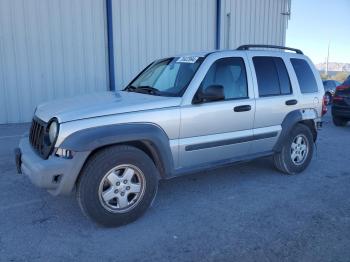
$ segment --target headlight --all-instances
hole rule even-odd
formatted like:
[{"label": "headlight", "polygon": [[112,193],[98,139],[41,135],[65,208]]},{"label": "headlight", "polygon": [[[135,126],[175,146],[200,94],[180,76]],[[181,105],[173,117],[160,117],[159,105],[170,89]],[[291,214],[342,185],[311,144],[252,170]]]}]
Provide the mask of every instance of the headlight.
[{"label": "headlight", "polygon": [[49,133],[48,131],[49,136],[49,140],[51,144],[54,143],[57,137],[58,133],[58,124],[57,120],[53,119],[55,120],[52,120],[49,126]]}]

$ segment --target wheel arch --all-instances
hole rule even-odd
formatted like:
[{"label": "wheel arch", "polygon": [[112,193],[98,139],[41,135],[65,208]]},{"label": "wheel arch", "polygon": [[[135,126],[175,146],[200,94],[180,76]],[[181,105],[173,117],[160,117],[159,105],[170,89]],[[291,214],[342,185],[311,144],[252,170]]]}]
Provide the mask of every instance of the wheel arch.
[{"label": "wheel arch", "polygon": [[118,124],[84,129],[74,133],[67,137],[59,147],[71,150],[74,152],[89,152],[89,154],[85,161],[81,171],[93,155],[99,151],[111,146],[122,145],[127,145],[135,147],[139,149],[149,156],[159,171],[160,178],[164,178],[173,172],[174,165],[168,137],[164,130],[158,126],[150,123],[137,123],[133,124]]},{"label": "wheel arch", "polygon": [[315,123],[312,119],[308,119],[306,120],[302,120],[298,122],[300,123],[307,126],[310,129],[313,136],[313,141],[316,142],[317,138],[317,131]]},{"label": "wheel arch", "polygon": [[314,142],[316,141],[317,137],[317,130],[315,121],[318,117],[317,118],[317,113],[315,109],[301,109],[299,110],[295,110],[288,113],[284,119],[281,125],[282,126],[282,130],[280,135],[273,149],[274,152],[280,152],[282,149],[284,143],[293,128],[298,124],[302,124],[308,127],[312,133]]},{"label": "wheel arch", "polygon": [[153,162],[157,168],[160,176],[159,179],[165,178],[167,175],[167,171],[165,166],[161,158],[161,154],[154,144],[150,141],[146,140],[132,140],[128,141],[120,142],[109,144],[95,148],[94,150],[89,153],[89,155],[84,164],[85,165],[92,156],[100,151],[113,146],[131,146],[136,148],[144,152]]}]

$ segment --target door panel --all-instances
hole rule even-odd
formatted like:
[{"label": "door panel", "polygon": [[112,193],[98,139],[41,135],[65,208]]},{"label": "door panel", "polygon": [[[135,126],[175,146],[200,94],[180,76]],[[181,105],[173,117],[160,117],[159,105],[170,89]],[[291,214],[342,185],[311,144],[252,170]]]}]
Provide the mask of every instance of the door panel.
[{"label": "door panel", "polygon": [[[227,101],[190,106],[186,108],[181,108],[181,139],[179,140],[180,162],[182,167],[187,167],[203,163],[217,161],[242,156],[248,154],[251,141],[245,141],[253,136],[253,129],[252,131],[255,107],[255,101],[252,99],[241,101]],[[250,105],[252,110],[241,112],[234,112],[234,106]]]},{"label": "door panel", "polygon": [[[290,112],[299,108],[298,94],[293,90],[286,63],[283,58],[271,52],[267,53],[255,52],[253,51],[248,53],[249,61],[253,72],[254,72],[253,81],[255,84],[255,93],[257,94],[256,103],[255,119],[253,127],[253,132],[255,136],[270,132],[274,132],[277,135],[261,139],[256,139],[252,147],[251,153],[254,154],[271,151],[276,143],[281,130],[281,125],[286,115]],[[256,58],[260,59],[260,61],[254,59]]]},{"label": "door panel", "polygon": [[253,126],[255,107],[255,102],[251,84],[251,74],[246,74],[245,57],[221,57],[213,62],[199,87],[204,90],[211,85],[221,85],[224,89],[225,100],[213,102],[206,102],[184,106],[181,109],[181,119],[179,144],[180,164],[181,168],[188,168],[212,162],[227,160],[233,158],[238,158],[247,155],[253,139]]}]

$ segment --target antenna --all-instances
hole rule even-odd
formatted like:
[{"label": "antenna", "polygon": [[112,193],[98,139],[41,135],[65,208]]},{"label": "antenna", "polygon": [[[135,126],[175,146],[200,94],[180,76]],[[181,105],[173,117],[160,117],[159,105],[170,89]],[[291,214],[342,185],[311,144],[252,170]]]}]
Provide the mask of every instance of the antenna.
[{"label": "antenna", "polygon": [[328,49],[326,63],[326,72],[325,73],[328,79],[328,75],[329,63],[329,58],[330,44],[330,40],[328,44]]}]

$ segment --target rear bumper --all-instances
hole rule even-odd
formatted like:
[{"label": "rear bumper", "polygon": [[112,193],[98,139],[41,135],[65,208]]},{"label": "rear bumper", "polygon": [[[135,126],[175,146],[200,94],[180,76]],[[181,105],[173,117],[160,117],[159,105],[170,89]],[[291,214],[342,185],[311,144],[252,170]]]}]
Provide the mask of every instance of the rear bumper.
[{"label": "rear bumper", "polygon": [[337,117],[349,118],[350,120],[350,105],[349,107],[345,107],[337,106],[333,105],[332,108],[332,116]]},{"label": "rear bumper", "polygon": [[30,145],[28,137],[25,137],[21,139],[19,147],[15,151],[15,156],[18,173],[22,173],[28,177],[33,184],[40,188],[47,189],[52,195],[65,195],[71,193],[75,185],[76,180],[81,169],[85,161],[89,154],[89,152],[76,152],[71,160],[55,156],[51,156],[46,160],[39,157],[34,151]]}]

